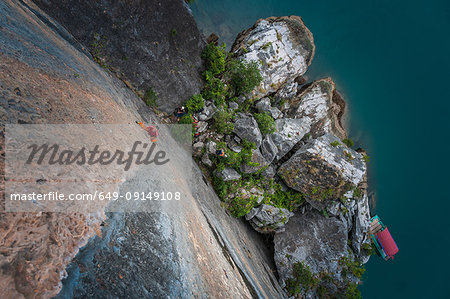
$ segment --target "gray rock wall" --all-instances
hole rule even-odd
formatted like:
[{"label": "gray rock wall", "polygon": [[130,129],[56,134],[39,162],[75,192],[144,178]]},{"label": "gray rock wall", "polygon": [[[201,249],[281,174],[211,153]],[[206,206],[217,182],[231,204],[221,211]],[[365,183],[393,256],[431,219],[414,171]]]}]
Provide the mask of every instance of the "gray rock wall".
[{"label": "gray rock wall", "polygon": [[192,95],[199,92],[202,85],[200,70],[202,66],[200,55],[205,42],[197,27],[193,17],[187,8],[185,1],[181,0],[160,1],[156,0],[136,1],[116,1],[112,0],[100,1],[68,0],[70,1],[34,0],[38,6],[68,30],[83,47],[98,57],[102,64],[142,93],[151,88],[156,92],[158,108],[163,111],[171,113],[175,107],[180,106]]}]

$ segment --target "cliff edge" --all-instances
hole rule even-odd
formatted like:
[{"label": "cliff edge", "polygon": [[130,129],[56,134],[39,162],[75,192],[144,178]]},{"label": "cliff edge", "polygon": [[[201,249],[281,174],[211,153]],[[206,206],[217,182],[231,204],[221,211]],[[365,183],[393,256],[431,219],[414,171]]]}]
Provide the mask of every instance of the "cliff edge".
[{"label": "cliff edge", "polygon": [[[105,213],[102,209],[88,214],[46,213],[19,213],[1,212],[0,225],[0,298],[48,298],[57,295],[62,287],[61,280],[67,276],[63,295],[79,297],[88,295],[146,297],[153,296],[194,297],[209,294],[214,297],[284,297],[284,291],[278,286],[272,259],[259,235],[243,221],[229,216],[222,208],[212,188],[194,165],[194,177],[184,176],[187,161],[174,159],[172,169],[160,172],[148,169],[130,173],[125,183],[116,183],[117,190],[152,190],[151,181],[158,179],[172,186],[174,177],[185,198],[176,205],[155,204],[145,213]],[[72,35],[30,1],[7,1],[0,2],[1,15],[0,22],[0,68],[2,140],[1,162],[4,167],[4,152],[5,124],[134,124],[131,129],[119,136],[123,141],[130,141],[134,138],[145,138],[143,130],[133,122],[157,123],[155,115],[123,82],[97,64]],[[176,145],[167,130],[161,125],[158,146],[167,150]],[[66,268],[84,245],[82,253],[67,271],[76,276],[67,275]],[[170,72],[170,65],[153,67],[166,75]],[[164,1],[177,6],[182,1]],[[5,172],[0,177],[4,186]],[[2,208],[5,199],[2,192]],[[191,51],[200,51],[197,46]],[[193,82],[198,77],[192,74]],[[198,30],[194,27],[185,30]]]}]

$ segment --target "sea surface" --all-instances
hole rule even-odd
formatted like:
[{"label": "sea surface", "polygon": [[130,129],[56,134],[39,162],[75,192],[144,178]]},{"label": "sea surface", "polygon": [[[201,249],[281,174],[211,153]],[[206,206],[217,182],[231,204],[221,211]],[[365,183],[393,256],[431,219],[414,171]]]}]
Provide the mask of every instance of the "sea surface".
[{"label": "sea surface", "polygon": [[376,256],[372,257],[367,265],[363,284],[360,288],[364,298],[450,298],[450,257],[450,222],[448,218],[450,205],[450,1],[398,1],[394,0],[358,1],[281,0],[275,1],[253,0],[196,0],[190,6],[201,30],[207,37],[212,31],[219,35],[227,44],[231,45],[237,33],[253,25],[257,19],[271,16],[300,15],[314,35],[316,47],[316,55],[311,66],[306,74],[309,80],[331,76],[346,99],[350,109],[349,132],[356,145],[366,148],[370,157],[370,184],[376,194],[376,206],[371,213],[378,214],[388,227],[400,250],[395,259],[386,262]]}]

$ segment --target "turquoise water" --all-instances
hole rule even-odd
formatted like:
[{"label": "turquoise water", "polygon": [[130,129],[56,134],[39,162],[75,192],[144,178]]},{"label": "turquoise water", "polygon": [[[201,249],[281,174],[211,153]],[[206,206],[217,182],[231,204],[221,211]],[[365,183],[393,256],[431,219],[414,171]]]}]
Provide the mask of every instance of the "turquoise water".
[{"label": "turquoise water", "polygon": [[450,298],[450,276],[447,272],[450,265],[447,255],[450,243],[450,227],[447,217],[450,204],[449,146],[450,142],[450,1],[311,1],[293,0],[289,1],[235,0],[197,0],[191,6],[200,28],[207,35],[214,31],[228,42],[232,41],[237,33],[253,24],[257,19],[275,15],[300,15],[315,36],[316,56],[307,74],[310,80],[331,75],[348,102],[351,114],[350,125],[350,135],[357,145],[366,148],[371,158],[370,167],[371,184],[376,193],[377,202],[375,211],[388,226],[399,247],[400,251],[393,261],[385,262],[374,256],[367,265],[363,284],[360,288],[364,298]]}]

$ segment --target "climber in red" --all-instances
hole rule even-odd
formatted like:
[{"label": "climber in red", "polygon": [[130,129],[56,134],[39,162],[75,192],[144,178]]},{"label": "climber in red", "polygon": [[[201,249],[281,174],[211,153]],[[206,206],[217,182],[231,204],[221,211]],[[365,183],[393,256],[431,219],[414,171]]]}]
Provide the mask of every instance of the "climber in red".
[{"label": "climber in red", "polygon": [[143,129],[147,131],[150,137],[150,139],[152,142],[156,142],[157,141],[157,137],[159,134],[158,130],[157,130],[156,126],[151,126],[145,127],[143,123],[141,122],[137,122],[136,120],[136,123],[140,125]]}]

